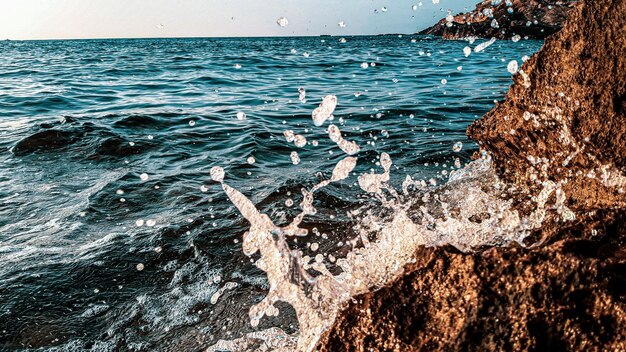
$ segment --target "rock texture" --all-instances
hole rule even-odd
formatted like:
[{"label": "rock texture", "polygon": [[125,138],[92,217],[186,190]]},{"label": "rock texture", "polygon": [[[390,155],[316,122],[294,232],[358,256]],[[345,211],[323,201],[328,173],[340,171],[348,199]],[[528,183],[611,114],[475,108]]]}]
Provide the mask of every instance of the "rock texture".
[{"label": "rock texture", "polygon": [[450,15],[443,19],[433,26],[422,31],[418,34],[428,34],[441,36],[447,39],[458,39],[470,37],[493,37],[501,39],[509,39],[516,35],[525,38],[541,39],[555,33],[561,29],[570,12],[578,0],[505,0],[498,1],[484,0],[478,4],[475,10],[467,13],[454,16]]},{"label": "rock texture", "polygon": [[356,297],[320,342],[318,351],[410,351],[433,350],[626,351],[626,211],[624,194],[626,165],[626,0],[597,1],[589,0],[578,4],[562,31],[548,39],[541,51],[524,64],[505,100],[468,129],[468,134],[491,154],[500,176],[511,184],[510,192],[521,212],[529,210],[543,182],[555,182],[561,186],[565,203],[576,215],[576,220],[564,222],[556,214],[529,238],[527,247],[514,246],[478,250],[472,253],[462,253],[450,247],[417,249],[417,263],[408,265],[403,276],[387,287]]}]

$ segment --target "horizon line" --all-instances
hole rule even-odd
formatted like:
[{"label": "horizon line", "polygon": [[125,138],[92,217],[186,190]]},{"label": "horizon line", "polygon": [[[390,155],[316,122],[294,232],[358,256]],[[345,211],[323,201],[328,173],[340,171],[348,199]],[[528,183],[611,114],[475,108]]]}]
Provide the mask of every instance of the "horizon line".
[{"label": "horizon line", "polygon": [[80,38],[48,38],[26,39],[14,39],[8,38],[0,39],[0,42],[13,41],[63,41],[96,40],[138,40],[161,39],[224,39],[267,38],[303,38],[326,37],[335,37],[339,38],[346,37],[388,36],[411,36],[415,35],[424,36],[428,36],[430,35],[419,34],[419,32],[412,33],[393,33],[371,34],[334,35],[330,34],[306,35],[269,35],[236,36],[193,36],[149,37],[102,37]]}]

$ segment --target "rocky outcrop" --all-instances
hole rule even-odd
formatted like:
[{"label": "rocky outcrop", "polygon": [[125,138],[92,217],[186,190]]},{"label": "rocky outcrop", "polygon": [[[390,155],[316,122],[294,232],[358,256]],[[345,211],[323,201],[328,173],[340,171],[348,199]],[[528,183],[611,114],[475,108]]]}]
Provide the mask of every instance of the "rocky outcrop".
[{"label": "rocky outcrop", "polygon": [[551,198],[559,198],[576,216],[575,220],[565,222],[556,214],[527,240],[527,245],[482,249],[464,254],[451,247],[417,249],[417,262],[406,266],[404,275],[387,287],[354,298],[318,346],[319,351],[528,350],[626,351],[626,343],[626,186],[626,23],[626,0],[598,1],[588,0],[578,5],[562,31],[548,39],[541,51],[524,64],[514,78],[514,83],[505,100],[468,129],[468,134],[491,154],[499,174],[509,185],[509,193],[521,213],[531,210],[542,184],[549,182],[558,184],[562,190]]},{"label": "rocky outcrop", "polygon": [[493,37],[501,39],[509,39],[518,34],[520,38],[541,39],[555,33],[561,29],[570,12],[579,0],[502,0],[498,1],[484,0],[478,4],[475,10],[467,13],[454,16],[450,14],[433,26],[418,33],[441,36],[447,39],[458,39],[470,37]]}]

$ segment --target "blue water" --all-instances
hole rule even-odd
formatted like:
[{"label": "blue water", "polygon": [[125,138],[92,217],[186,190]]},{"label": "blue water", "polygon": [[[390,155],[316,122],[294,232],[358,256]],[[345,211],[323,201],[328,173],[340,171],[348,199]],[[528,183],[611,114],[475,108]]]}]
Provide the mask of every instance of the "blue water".
[{"label": "blue water", "polygon": [[[201,350],[221,338],[233,338],[251,330],[246,310],[264,296],[267,281],[241,252],[241,236],[247,225],[208,174],[212,165],[224,166],[229,184],[242,191],[278,222],[298,210],[284,204],[291,197],[297,205],[300,189],[328,176],[343,155],[323,130],[311,124],[311,112],[326,94],[335,94],[339,101],[333,122],[341,127],[344,137],[361,145],[357,174],[378,168],[376,158],[382,151],[390,154],[394,162],[391,183],[398,188],[405,176],[442,183],[457,158],[464,164],[478,148],[464,136],[466,127],[502,99],[512,81],[506,65],[540,49],[539,41],[499,41],[482,52],[465,57],[462,50],[469,43],[414,36],[382,36],[374,37],[348,37],[345,44],[334,38],[178,39],[0,42],[0,350],[89,350],[106,351]],[[349,182],[328,187],[316,198],[319,215],[306,220],[337,241],[350,236],[345,211],[370,199]],[[298,329],[286,306],[278,318],[264,319],[260,327],[279,326],[289,332]],[[282,134],[286,129],[304,135],[310,142],[303,149],[286,142]],[[239,284],[211,305],[210,297],[228,281]],[[293,166],[290,152],[298,150],[302,163]],[[306,88],[307,102],[298,101],[298,87]],[[458,140],[465,145],[459,153],[451,149]],[[247,113],[245,121],[236,118],[239,111]],[[363,70],[362,62],[376,64]]]}]

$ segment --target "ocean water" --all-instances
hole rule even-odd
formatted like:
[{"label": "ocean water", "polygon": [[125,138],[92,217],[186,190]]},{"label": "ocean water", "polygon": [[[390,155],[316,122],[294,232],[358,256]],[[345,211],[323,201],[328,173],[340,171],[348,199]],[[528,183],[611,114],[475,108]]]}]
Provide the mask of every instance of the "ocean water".
[{"label": "ocean water", "polygon": [[[0,42],[0,321],[0,350],[107,351],[198,351],[256,330],[274,328],[296,336],[299,329],[295,311],[287,304],[280,304],[280,315],[262,318],[257,328],[250,325],[249,309],[266,296],[270,288],[265,273],[242,250],[242,236],[250,227],[219,183],[211,181],[210,170],[215,166],[224,167],[227,184],[240,191],[277,224],[285,224],[300,211],[301,191],[329,178],[334,166],[346,156],[325,132],[330,122],[340,128],[344,138],[359,144],[358,162],[351,176],[321,189],[315,196],[316,214],[305,217],[304,225],[315,230],[315,246],[340,258],[354,248],[354,218],[345,215],[351,210],[378,202],[358,185],[356,176],[381,170],[381,154],[386,152],[393,161],[388,185],[400,190],[407,175],[430,186],[445,184],[451,172],[468,163],[477,146],[465,138],[465,128],[503,98],[512,80],[508,62],[532,55],[543,44],[539,41],[499,41],[466,57],[464,47],[476,48],[483,40],[472,43],[406,35],[402,36],[346,37],[344,42],[336,37],[209,39],[172,39]],[[320,128],[312,124],[311,113],[328,94],[338,97],[333,119]],[[311,250],[312,240],[300,237],[288,240],[293,249]],[[308,141],[302,148],[283,137],[288,129]],[[299,162],[295,165],[291,153],[297,151]]]}]

